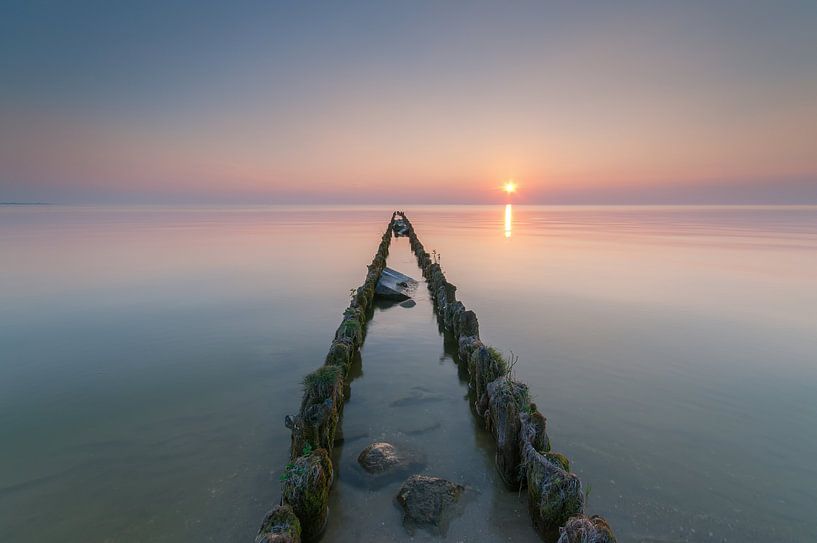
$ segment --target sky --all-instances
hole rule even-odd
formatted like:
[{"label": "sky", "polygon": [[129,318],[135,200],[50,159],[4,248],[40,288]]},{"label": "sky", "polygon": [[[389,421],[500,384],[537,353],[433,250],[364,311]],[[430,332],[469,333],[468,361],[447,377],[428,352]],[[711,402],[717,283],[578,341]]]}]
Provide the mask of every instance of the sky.
[{"label": "sky", "polygon": [[804,1],[468,2],[238,2],[14,1],[0,1],[0,201],[42,201],[58,203],[489,203],[502,200],[500,185],[509,178],[519,183],[516,202],[550,204],[728,203],[817,204],[817,1]]}]

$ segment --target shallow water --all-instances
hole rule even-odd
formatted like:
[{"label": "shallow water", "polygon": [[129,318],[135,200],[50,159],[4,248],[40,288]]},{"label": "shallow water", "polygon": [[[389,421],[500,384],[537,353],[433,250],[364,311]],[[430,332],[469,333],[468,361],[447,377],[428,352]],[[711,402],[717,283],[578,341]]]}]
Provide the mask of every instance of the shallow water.
[{"label": "shallow water", "polygon": [[[383,208],[79,208],[0,208],[0,520],[1,541],[169,541],[184,538],[218,541],[251,540],[265,511],[278,499],[278,471],[286,464],[289,439],[282,417],[298,408],[302,375],[321,364],[352,287],[360,284],[391,210]],[[483,339],[520,357],[515,374],[527,383],[547,420],[554,449],[566,453],[590,491],[589,511],[607,516],[622,541],[817,540],[817,471],[811,459],[817,454],[817,207],[552,207],[407,207],[424,246],[439,251],[448,279],[459,286],[458,297],[479,316]],[[492,444],[471,415],[465,385],[439,331],[423,288],[414,308],[382,307],[375,311],[343,417],[344,444],[336,451],[339,468],[326,540],[408,539],[392,500],[399,481],[372,492],[358,484],[351,469],[358,452],[372,440],[391,439],[426,453],[425,471],[467,484],[470,498],[448,528],[448,540],[479,540],[500,533],[514,540],[534,540],[523,496],[503,490],[492,467]],[[420,278],[404,239],[394,243],[389,265]]]}]

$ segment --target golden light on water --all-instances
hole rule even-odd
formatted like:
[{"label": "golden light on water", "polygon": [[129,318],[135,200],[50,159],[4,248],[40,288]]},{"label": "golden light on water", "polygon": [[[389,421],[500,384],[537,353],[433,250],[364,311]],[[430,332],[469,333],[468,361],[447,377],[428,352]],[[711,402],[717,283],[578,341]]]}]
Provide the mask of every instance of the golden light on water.
[{"label": "golden light on water", "polygon": [[[512,205],[508,202],[505,207],[504,234],[506,238],[510,238],[512,234]],[[509,196],[508,201],[510,201],[510,196],[517,191],[517,183],[512,179],[510,179],[503,184],[503,191]]]}]

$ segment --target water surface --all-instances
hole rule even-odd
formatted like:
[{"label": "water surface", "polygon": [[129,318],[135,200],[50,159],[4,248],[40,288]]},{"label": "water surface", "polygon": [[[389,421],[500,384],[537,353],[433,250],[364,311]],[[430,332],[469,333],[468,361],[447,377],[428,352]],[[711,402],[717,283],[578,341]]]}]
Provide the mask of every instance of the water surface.
[{"label": "water surface", "polygon": [[[321,364],[351,288],[360,283],[391,211],[388,207],[127,208],[0,208],[0,529],[2,541],[174,541],[184,538],[218,541],[250,541],[264,513],[279,497],[277,478],[287,459],[289,439],[282,417],[298,408],[301,376]],[[590,491],[589,511],[607,516],[623,541],[805,541],[817,539],[817,467],[817,395],[817,208],[809,207],[492,207],[405,207],[427,249],[436,249],[460,299],[479,316],[483,339],[520,357],[515,374],[528,383],[547,420],[554,448],[568,455]],[[532,541],[524,498],[502,489],[492,468],[492,444],[471,415],[464,381],[439,332],[425,292],[421,288],[416,308],[382,307],[375,311],[343,418],[344,444],[335,452],[340,468],[326,540],[408,539],[391,498],[398,484],[372,491],[355,484],[347,471],[359,451],[373,439],[407,442],[427,454],[426,472],[462,481],[473,495],[448,530],[450,541],[505,536]],[[420,277],[404,239],[394,245],[389,265]]]}]

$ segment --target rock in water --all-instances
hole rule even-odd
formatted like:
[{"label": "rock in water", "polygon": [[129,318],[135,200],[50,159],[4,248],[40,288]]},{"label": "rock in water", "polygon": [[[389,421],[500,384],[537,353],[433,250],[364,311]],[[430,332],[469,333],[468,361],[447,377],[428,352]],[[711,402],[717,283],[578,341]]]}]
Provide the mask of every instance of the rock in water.
[{"label": "rock in water", "polygon": [[279,505],[267,513],[254,543],[301,543],[301,526],[297,517],[290,506],[286,505]]},{"label": "rock in water", "polygon": [[381,473],[388,470],[393,467],[400,464],[401,460],[394,446],[388,443],[378,442],[370,445],[363,450],[358,457],[359,464],[369,473]]},{"label": "rock in water", "polygon": [[415,306],[416,306],[416,302],[414,300],[410,299],[406,300],[399,304],[401,307],[406,308],[411,308]]},{"label": "rock in water", "polygon": [[557,543],[616,543],[615,535],[606,520],[597,515],[591,517],[581,516],[571,518],[560,530],[560,536]]},{"label": "rock in water", "polygon": [[396,497],[397,501],[404,510],[404,525],[411,531],[414,526],[426,526],[445,531],[445,525],[448,519],[450,507],[457,502],[464,490],[463,486],[441,478],[419,475],[413,475],[404,482]]},{"label": "rock in water", "polygon": [[357,474],[353,472],[349,474],[351,476],[349,480],[352,484],[358,484],[370,488],[376,488],[381,487],[409,474],[423,469],[425,465],[425,459],[423,455],[407,449],[383,442],[376,442],[365,448],[358,457],[357,461],[362,470],[355,470]]},{"label": "rock in water", "polygon": [[393,401],[388,405],[391,407],[401,407],[417,405],[426,403],[450,401],[450,397],[443,394],[434,392],[424,387],[412,387],[410,394]]}]

